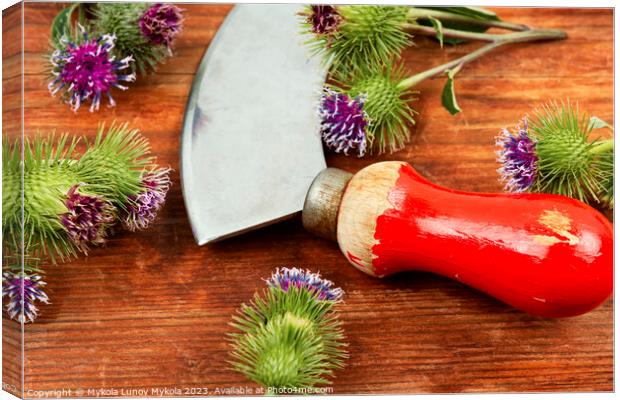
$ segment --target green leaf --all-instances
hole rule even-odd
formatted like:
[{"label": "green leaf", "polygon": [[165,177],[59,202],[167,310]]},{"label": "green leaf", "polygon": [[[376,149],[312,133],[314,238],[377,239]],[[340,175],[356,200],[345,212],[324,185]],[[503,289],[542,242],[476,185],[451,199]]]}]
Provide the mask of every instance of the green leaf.
[{"label": "green leaf", "polygon": [[433,17],[429,18],[436,32],[436,36],[437,38],[440,43],[440,47],[443,48],[444,38],[443,33],[443,29],[441,21]]},{"label": "green leaf", "polygon": [[441,95],[442,105],[449,111],[451,115],[457,115],[461,110],[457,102],[454,89],[454,78],[456,74],[460,71],[462,65],[460,65],[455,68],[446,72],[448,78]]},{"label": "green leaf", "polygon": [[[501,19],[492,11],[477,7],[418,7],[416,8],[435,10],[459,15],[481,20],[491,20],[500,21]],[[475,24],[471,24],[464,22],[450,22],[443,22],[443,28],[452,29],[470,32],[482,33],[488,30],[489,28]],[[466,42],[462,39],[445,38],[443,43],[456,44]],[[427,22],[422,20],[418,22],[422,25],[431,26]]]},{"label": "green leaf", "polygon": [[486,20],[494,20],[499,21],[500,19],[495,13],[489,10],[479,7],[446,7],[442,8],[434,8],[436,9],[440,9],[443,11],[470,17],[477,19]]},{"label": "green leaf", "polygon": [[64,36],[70,37],[71,31],[71,16],[73,12],[79,5],[79,3],[75,3],[60,11],[54,19],[52,23],[51,32],[51,36],[52,42],[56,45],[60,45],[60,39]]},{"label": "green leaf", "polygon": [[590,129],[594,129],[607,128],[613,131],[614,129],[610,124],[603,120],[595,116],[592,116],[589,121],[590,127]]}]

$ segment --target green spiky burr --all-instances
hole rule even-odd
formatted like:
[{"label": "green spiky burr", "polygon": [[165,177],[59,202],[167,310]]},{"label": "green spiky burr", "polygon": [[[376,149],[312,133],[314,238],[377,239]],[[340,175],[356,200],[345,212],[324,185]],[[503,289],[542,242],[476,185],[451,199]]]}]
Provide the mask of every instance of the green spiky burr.
[{"label": "green spiky burr", "polygon": [[340,291],[330,289],[331,283],[320,279],[318,275],[295,269],[285,269],[281,272],[276,272],[269,289],[260,294],[256,294],[251,302],[242,306],[235,317],[232,326],[238,331],[230,335],[233,348],[231,364],[235,370],[266,388],[274,390],[289,389],[311,390],[320,386],[329,385],[336,369],[342,368],[344,360],[347,356],[341,324],[334,310],[336,302],[329,294]]},{"label": "green spiky burr", "polygon": [[[537,168],[537,178],[532,188],[534,192],[553,193],[573,197],[585,202],[602,202],[605,195],[612,197],[607,200],[613,202],[613,177],[609,185],[609,162],[613,163],[613,139],[603,141],[597,138],[592,139],[591,134],[593,129],[589,116],[585,113],[580,113],[579,108],[568,103],[549,103],[536,110],[533,117],[529,122],[531,134],[536,142],[536,151],[538,159]],[[613,167],[610,174],[613,176]]]},{"label": "green spiky burr", "polygon": [[368,124],[366,132],[368,145],[371,153],[393,152],[403,148],[410,138],[410,127],[415,124],[414,116],[418,113],[411,107],[411,103],[419,92],[400,84],[404,77],[404,70],[401,66],[392,68],[388,66],[371,73],[360,73],[352,78],[346,91],[347,95],[351,98],[361,97],[365,99],[364,110],[368,117]]},{"label": "green spiky burr", "polygon": [[[304,13],[303,27],[304,31],[312,31],[316,34],[307,42],[315,54],[321,54],[326,62],[334,66],[332,70],[340,75],[346,75],[358,69],[368,66],[374,67],[381,66],[411,44],[409,34],[402,28],[407,20],[407,7],[397,6],[341,6],[337,8],[328,6],[309,6]],[[313,14],[318,11],[312,7],[330,7],[330,13],[338,15],[337,24],[330,32],[319,32],[320,28],[311,19]]]},{"label": "green spiky burr", "polygon": [[2,152],[2,159],[3,163],[2,172],[2,205],[3,247],[6,254],[7,248],[13,249],[12,255],[20,259],[17,255],[20,254],[23,248],[21,241],[22,233],[22,218],[21,209],[23,188],[22,181],[21,140],[10,141],[5,138],[3,141]]},{"label": "green spiky burr", "polygon": [[[74,151],[80,141],[86,139],[61,135],[38,136],[24,141],[24,159],[21,163],[21,143],[5,141],[3,151],[3,234],[10,253],[15,254],[26,248],[32,256],[48,258],[53,262],[68,260],[88,250],[88,242],[99,243],[119,212],[126,211],[132,200],[145,190],[142,181],[144,172],[155,168],[153,157],[149,156],[149,143],[135,130],[130,130],[126,124],[112,124],[107,130],[101,125],[93,143],[86,143],[86,151],[80,156]],[[88,237],[79,237],[75,227],[76,212],[88,209],[93,220],[100,226]]]},{"label": "green spiky burr", "polygon": [[[24,159],[21,163],[21,141],[4,142],[3,177],[3,194],[10,193],[3,196],[3,234],[9,246],[8,253],[13,255],[24,247],[29,249],[35,255],[43,254],[51,256],[52,260],[71,258],[77,254],[77,249],[65,233],[59,217],[67,211],[62,199],[76,181],[80,181],[71,166],[71,157],[78,140],[69,140],[68,135],[52,136],[24,140]],[[24,241],[22,246],[22,233]]]},{"label": "green spiky burr", "polygon": [[594,205],[613,208],[613,162],[614,140],[597,138],[593,130],[604,127],[612,128],[598,118],[592,118],[586,113],[581,113],[577,105],[573,105],[569,102],[564,103],[550,102],[535,110],[532,117],[525,117],[516,134],[504,129],[497,140],[501,178],[507,183],[506,189],[510,191],[548,193],[563,195]]},{"label": "green spiky burr", "polygon": [[118,208],[124,208],[130,196],[134,196],[142,190],[142,177],[144,170],[153,167],[154,157],[150,156],[150,147],[146,138],[140,135],[138,129],[130,129],[127,123],[122,124],[113,124],[106,130],[105,125],[100,126],[94,141],[80,158],[75,167],[76,172],[82,177],[98,177],[88,181],[92,187],[107,198]]},{"label": "green spiky burr", "polygon": [[96,34],[112,34],[116,36],[114,52],[119,60],[131,55],[134,59],[133,69],[143,75],[155,70],[158,64],[164,61],[168,54],[168,49],[164,46],[157,46],[150,43],[140,30],[139,19],[148,8],[150,3],[97,3],[93,10],[92,28]]}]

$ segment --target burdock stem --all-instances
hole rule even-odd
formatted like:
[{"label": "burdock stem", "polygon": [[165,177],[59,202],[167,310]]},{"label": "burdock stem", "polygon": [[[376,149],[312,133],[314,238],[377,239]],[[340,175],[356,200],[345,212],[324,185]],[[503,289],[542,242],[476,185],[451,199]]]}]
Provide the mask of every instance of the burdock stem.
[{"label": "burdock stem", "polygon": [[[442,28],[442,33],[444,38],[481,41],[492,42],[499,40],[502,36],[506,36],[506,34],[491,34],[465,31],[446,28]],[[437,36],[437,31],[433,27],[421,25],[413,23],[407,23],[403,26],[408,32],[426,36]]]},{"label": "burdock stem", "polygon": [[408,17],[413,20],[418,19],[430,19],[430,17],[434,18],[443,22],[458,22],[476,25],[486,27],[493,27],[515,31],[526,31],[531,29],[527,26],[522,24],[516,24],[503,21],[491,20],[483,20],[465,16],[442,11],[411,7],[408,13]]},{"label": "burdock stem", "polygon": [[397,85],[402,89],[408,89],[413,87],[425,80],[444,73],[449,70],[458,66],[462,66],[479,58],[489,52],[497,48],[507,44],[562,39],[566,38],[566,33],[559,30],[531,30],[527,31],[500,35],[491,35],[495,37],[491,43],[476,50],[464,56],[430,69],[404,79]]}]

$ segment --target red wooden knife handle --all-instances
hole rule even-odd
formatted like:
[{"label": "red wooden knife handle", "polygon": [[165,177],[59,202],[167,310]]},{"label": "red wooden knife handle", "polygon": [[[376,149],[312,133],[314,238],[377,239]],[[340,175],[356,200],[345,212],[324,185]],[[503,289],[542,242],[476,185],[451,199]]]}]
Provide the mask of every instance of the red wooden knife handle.
[{"label": "red wooden knife handle", "polygon": [[498,194],[474,193],[452,190],[430,183],[418,174],[409,164],[401,162],[383,162],[366,167],[353,176],[338,170],[328,169],[315,180],[308,194],[302,216],[305,228],[327,237],[336,237],[342,252],[355,267],[373,276],[381,277],[405,270],[423,270],[443,275],[478,289],[530,314],[547,317],[562,317],[578,315],[590,311],[609,297],[613,286],[613,230],[608,220],[596,210],[576,200],[562,196],[545,194]]}]

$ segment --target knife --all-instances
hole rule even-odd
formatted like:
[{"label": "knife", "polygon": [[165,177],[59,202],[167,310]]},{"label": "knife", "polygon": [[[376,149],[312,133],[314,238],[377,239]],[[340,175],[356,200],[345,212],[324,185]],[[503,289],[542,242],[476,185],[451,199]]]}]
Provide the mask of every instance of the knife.
[{"label": "knife", "polygon": [[611,225],[603,215],[581,202],[562,196],[542,194],[503,194],[471,193],[447,189],[428,182],[405,162],[385,162],[370,165],[354,175],[341,170],[326,167],[320,136],[320,123],[316,111],[327,69],[308,52],[299,33],[299,5],[236,5],[227,17],[209,47],[198,69],[186,109],[181,144],[181,179],[186,208],[195,239],[200,246],[300,215],[305,229],[320,236],[337,241],[343,254],[352,265],[370,275],[380,277],[407,270],[423,270],[441,274],[478,289],[528,313],[546,317],[574,316],[592,310],[611,295],[613,277],[613,234]]}]

